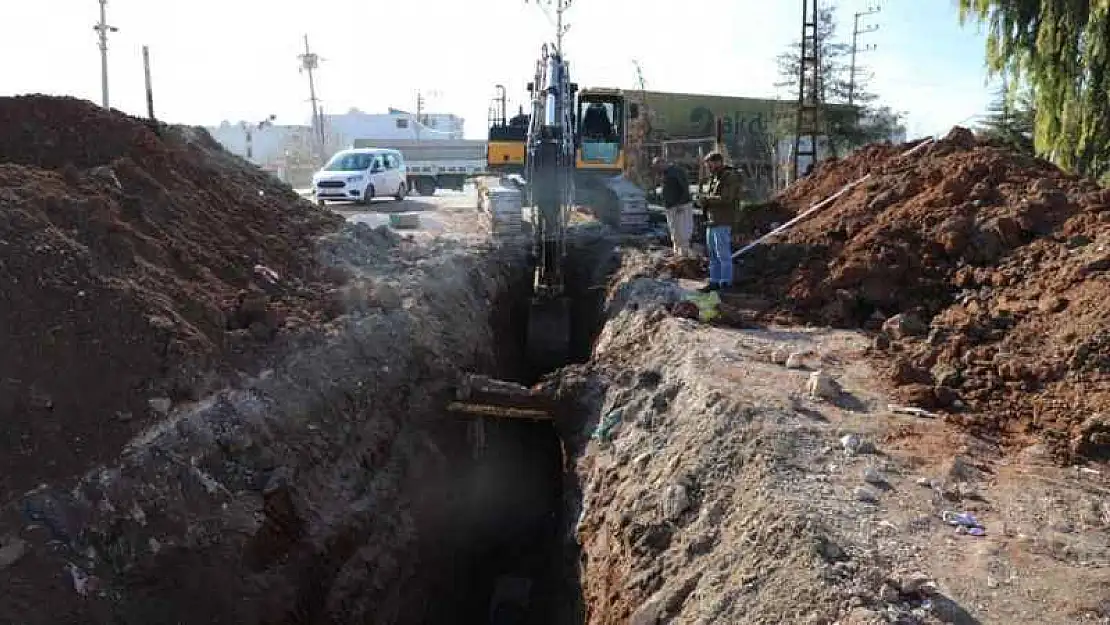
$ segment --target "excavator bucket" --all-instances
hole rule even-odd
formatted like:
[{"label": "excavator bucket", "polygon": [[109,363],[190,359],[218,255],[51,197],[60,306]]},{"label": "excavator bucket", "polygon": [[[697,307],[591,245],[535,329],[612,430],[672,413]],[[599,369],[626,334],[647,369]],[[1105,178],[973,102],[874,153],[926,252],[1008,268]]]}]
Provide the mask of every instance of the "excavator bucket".
[{"label": "excavator bucket", "polygon": [[566,297],[538,297],[533,299],[529,314],[527,344],[528,358],[533,367],[540,371],[547,372],[566,365],[570,356],[570,300]]}]

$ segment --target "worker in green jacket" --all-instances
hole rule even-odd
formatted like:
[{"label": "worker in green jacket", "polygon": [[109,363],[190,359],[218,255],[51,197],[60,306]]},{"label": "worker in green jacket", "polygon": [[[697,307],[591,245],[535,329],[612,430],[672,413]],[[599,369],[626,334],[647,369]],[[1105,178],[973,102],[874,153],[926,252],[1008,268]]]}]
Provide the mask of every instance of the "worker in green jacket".
[{"label": "worker in green jacket", "polygon": [[733,167],[726,166],[723,155],[719,152],[712,152],[704,158],[711,177],[706,193],[698,198],[697,205],[704,211],[706,223],[706,242],[709,261],[709,280],[707,285],[701,289],[703,293],[731,287],[733,279],[733,267],[731,243],[732,227],[735,221],[744,189],[740,174]]}]

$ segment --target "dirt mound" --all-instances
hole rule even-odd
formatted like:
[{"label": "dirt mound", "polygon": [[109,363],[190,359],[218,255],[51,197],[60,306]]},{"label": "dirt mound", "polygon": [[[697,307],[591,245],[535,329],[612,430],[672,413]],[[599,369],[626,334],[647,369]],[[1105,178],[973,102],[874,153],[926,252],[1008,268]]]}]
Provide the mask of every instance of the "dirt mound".
[{"label": "dirt mound", "polygon": [[878,165],[909,148],[888,144],[874,144],[865,147],[846,159],[830,159],[818,164],[810,175],[803,177],[785,190],[775,199],[778,204],[792,207],[796,210],[805,208],[809,204],[834,194],[844,186],[862,177]]},{"label": "dirt mound", "polygon": [[0,343],[0,408],[7,440],[0,464],[0,500],[43,479],[66,476],[117,453],[120,444],[179,401],[194,399],[220,382],[219,374],[231,371],[270,347],[288,322],[320,317],[327,275],[315,260],[314,237],[337,227],[342,220],[309,204],[273,177],[221,150],[205,132],[153,124],[70,98],[27,96],[0,99],[0,279],[3,289],[0,324],[6,329]]},{"label": "dirt mound", "polygon": [[1110,452],[1108,429],[1096,416],[1110,404],[1110,375],[1103,339],[1110,317],[1104,304],[1110,259],[1110,191],[1066,174],[1044,161],[980,143],[967,130],[957,129],[947,137],[905,159],[897,156],[911,146],[880,146],[822,168],[779,199],[799,210],[830,196],[853,178],[871,171],[871,178],[770,245],[754,251],[739,273],[743,286],[778,300],[777,314],[840,327],[887,327],[887,336],[877,346],[892,353],[891,380],[902,388],[905,398],[928,407],[967,412],[954,418],[985,431],[1035,432],[1054,442],[1066,456],[1098,456]]}]

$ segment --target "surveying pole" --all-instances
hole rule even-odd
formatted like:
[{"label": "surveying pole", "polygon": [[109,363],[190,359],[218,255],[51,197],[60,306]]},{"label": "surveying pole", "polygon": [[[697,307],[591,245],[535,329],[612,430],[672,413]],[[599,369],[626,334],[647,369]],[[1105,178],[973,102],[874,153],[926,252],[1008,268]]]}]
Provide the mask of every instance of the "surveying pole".
[{"label": "surveying pole", "polygon": [[102,88],[102,104],[104,108],[109,108],[109,91],[108,74],[107,45],[107,36],[108,32],[118,32],[118,28],[111,26],[106,23],[106,8],[107,0],[99,0],[100,10],[100,17],[99,22],[92,28],[99,33],[99,46],[101,58]]}]

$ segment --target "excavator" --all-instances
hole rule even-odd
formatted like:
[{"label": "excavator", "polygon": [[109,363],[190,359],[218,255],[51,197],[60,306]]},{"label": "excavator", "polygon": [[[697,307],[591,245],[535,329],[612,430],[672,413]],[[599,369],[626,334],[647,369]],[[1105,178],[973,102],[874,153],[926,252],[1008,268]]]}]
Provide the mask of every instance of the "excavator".
[{"label": "excavator", "polygon": [[641,115],[638,104],[629,100],[621,89],[590,88],[579,91],[577,99],[577,120],[575,144],[575,179],[577,203],[588,208],[595,217],[615,230],[630,234],[646,226],[646,199],[642,191],[623,176],[630,166],[628,149],[630,125]]},{"label": "excavator", "polygon": [[525,150],[529,121],[529,116],[525,114],[522,107],[518,114],[510,118],[507,114],[505,98],[501,96],[490,110],[487,150],[487,171],[501,175],[524,174]]},{"label": "excavator", "polygon": [[570,81],[569,67],[560,52],[552,52],[545,43],[536,66],[535,80],[528,85],[532,107],[525,139],[525,175],[528,205],[531,209],[532,233],[532,257],[535,264],[533,290],[528,326],[527,349],[530,362],[541,372],[565,365],[570,353],[570,302],[566,292],[565,273],[568,225],[575,198],[575,168],[576,146],[574,102],[577,86]]},{"label": "excavator", "polygon": [[569,301],[565,292],[566,233],[571,212],[576,205],[592,211],[596,218],[622,234],[635,234],[648,228],[646,193],[624,176],[629,121],[640,113],[620,89],[580,89],[570,80],[569,65],[557,47],[551,50],[545,43],[537,62],[535,79],[527,85],[532,102],[521,151],[511,149],[507,144],[514,139],[513,128],[525,123],[522,114],[491,131],[491,146],[497,140],[497,153],[510,156],[497,158],[502,171],[513,166],[512,154],[522,153],[527,205],[532,207],[533,256],[536,266],[528,338],[530,361],[545,371],[566,363],[570,348]]},{"label": "excavator", "polygon": [[[646,226],[646,199],[638,189],[621,175],[629,169],[629,128],[641,113],[638,104],[630,101],[622,89],[590,88],[577,91],[568,103],[570,114],[568,133],[573,135],[573,154],[572,173],[574,180],[575,202],[615,231],[633,234],[639,228]],[[487,166],[491,173],[506,175],[524,173],[529,152],[529,131],[535,111],[530,115],[522,111],[511,119],[506,114],[503,94],[491,110],[488,139]]]}]

